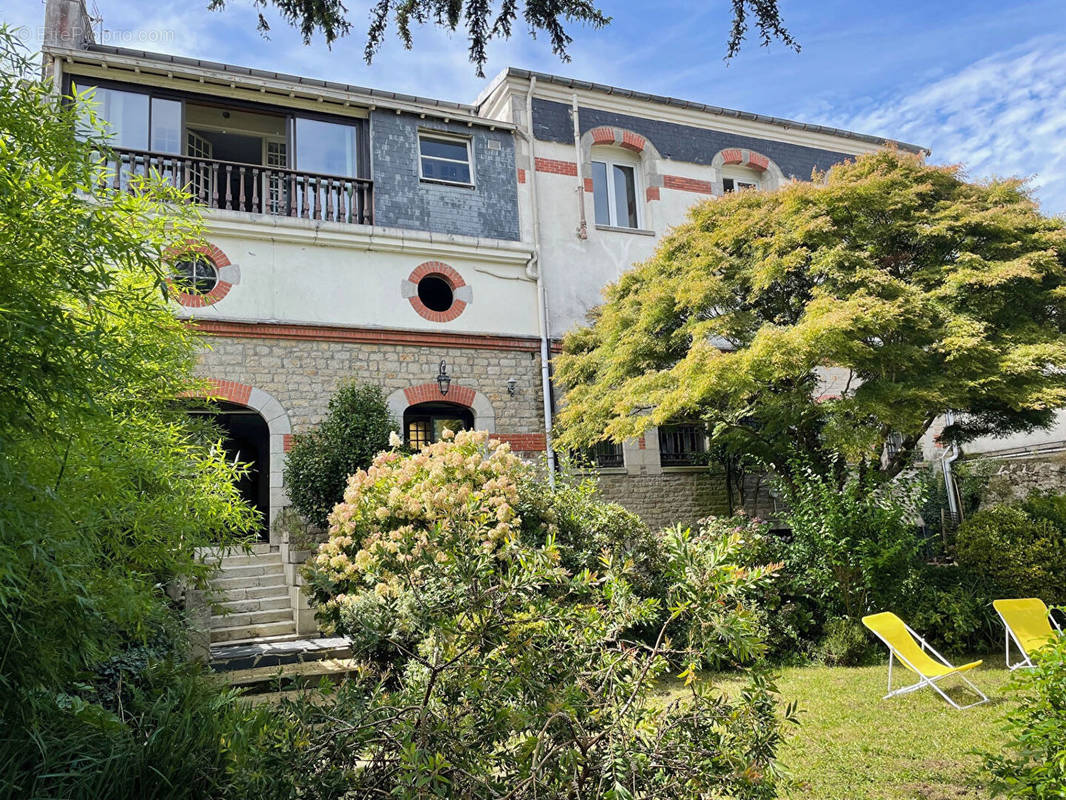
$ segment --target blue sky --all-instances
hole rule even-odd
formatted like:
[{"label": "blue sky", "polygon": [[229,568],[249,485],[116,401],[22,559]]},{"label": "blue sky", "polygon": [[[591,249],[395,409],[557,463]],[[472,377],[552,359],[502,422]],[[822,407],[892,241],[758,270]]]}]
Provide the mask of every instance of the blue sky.
[{"label": "blue sky", "polygon": [[[739,57],[727,64],[722,59],[729,22],[728,0],[662,0],[656,4],[631,0],[602,0],[601,7],[615,22],[600,31],[573,26],[572,62],[560,63],[543,39],[531,40],[519,26],[511,40],[494,43],[486,70],[490,77],[506,66],[518,66],[703,102],[882,135],[931,147],[936,163],[963,163],[972,178],[1014,175],[1028,177],[1045,213],[1066,215],[1066,5],[1060,0],[1024,2],[901,0],[878,4],[839,0],[781,0],[782,15],[803,49],[798,55],[778,44],[764,50],[752,39]],[[415,30],[415,49],[407,53],[392,37],[369,68],[361,59],[368,3],[358,0],[347,2],[354,25],[352,37],[327,49],[321,40],[307,47],[279,20],[266,40],[255,31],[256,14],[249,0],[231,0],[224,12],[207,12],[207,0],[97,0],[107,42],[460,101],[472,101],[484,85],[466,59],[465,39],[429,28]],[[0,19],[27,28],[26,38],[34,40],[43,16],[43,2],[7,0]]]}]

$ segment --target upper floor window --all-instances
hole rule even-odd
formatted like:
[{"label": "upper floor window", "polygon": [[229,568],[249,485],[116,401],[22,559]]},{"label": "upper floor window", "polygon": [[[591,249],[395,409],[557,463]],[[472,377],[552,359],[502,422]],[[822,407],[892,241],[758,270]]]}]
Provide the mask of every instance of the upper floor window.
[{"label": "upper floor window", "polygon": [[661,466],[691,466],[705,463],[707,448],[707,441],[704,429],[701,425],[693,424],[660,425],[658,432]]},{"label": "upper floor window", "polygon": [[743,165],[726,165],[722,169],[723,192],[728,193],[759,189],[764,188],[764,177],[763,172]]},{"label": "upper floor window", "polygon": [[122,148],[179,155],[182,151],[182,105],[180,101],[158,97],[152,97],[148,94],[102,87],[76,86],[78,90],[90,90],[96,116],[103,125],[112,146]]},{"label": "upper floor window", "polygon": [[572,451],[571,455],[577,463],[601,469],[612,468],[619,468],[624,466],[623,445],[609,441],[604,441],[582,450]]},{"label": "upper floor window", "polygon": [[419,133],[419,144],[420,175],[422,179],[469,185],[473,184],[473,177],[471,163],[470,140],[456,137],[449,137],[426,133]]},{"label": "upper floor window", "polygon": [[593,160],[591,165],[596,224],[617,227],[640,228],[640,208],[638,202],[638,175],[637,164],[600,160]]},{"label": "upper floor window", "polygon": [[759,188],[758,181],[753,179],[746,180],[727,177],[723,179],[723,185],[724,191],[728,193],[737,191],[754,190]]},{"label": "upper floor window", "polygon": [[335,176],[356,177],[356,128],[352,125],[296,116],[295,123],[295,145],[296,165],[299,170]]},{"label": "upper floor window", "polygon": [[219,284],[218,270],[214,263],[204,255],[197,253],[192,253],[175,262],[173,269],[173,281],[180,291],[190,294],[208,294]]}]

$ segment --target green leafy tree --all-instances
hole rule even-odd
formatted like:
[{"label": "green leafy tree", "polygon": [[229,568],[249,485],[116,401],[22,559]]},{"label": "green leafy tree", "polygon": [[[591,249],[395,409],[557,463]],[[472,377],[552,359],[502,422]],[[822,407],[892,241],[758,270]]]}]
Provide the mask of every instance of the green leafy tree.
[{"label": "green leafy tree", "polygon": [[[655,255],[609,287],[589,326],[568,334],[556,370],[567,397],[559,418],[564,446],[585,445],[608,437],[617,441],[678,418],[701,418],[719,451],[789,476],[788,457],[796,452],[818,472],[830,472],[841,454],[838,481],[849,464],[895,476],[913,459],[917,444],[938,415],[953,410],[957,419],[940,437],[947,443],[1044,427],[1066,400],[1066,233],[1061,220],[1042,217],[1020,180],[966,183],[957,167],[932,167],[909,155],[889,151],[870,154],[774,192],[742,192],[696,205],[684,223],[662,241]],[[826,389],[827,374],[839,378],[835,389]]]},{"label": "green leafy tree", "polygon": [[[371,9],[364,56],[370,64],[385,38],[391,14],[402,44],[409,50],[413,47],[412,25],[432,23],[453,33],[463,27],[467,36],[469,57],[482,78],[489,43],[496,38],[509,39],[519,14],[533,37],[543,33],[550,41],[553,52],[564,61],[569,61],[568,48],[572,41],[564,23],[582,23],[598,29],[610,23],[611,18],[606,16],[589,0],[526,0],[521,4],[514,0],[505,0],[498,9],[488,0],[377,0]],[[321,32],[327,44],[350,33],[351,27],[343,0],[254,0],[253,5],[259,10],[258,29],[265,34],[270,28],[263,10],[272,6],[288,24],[298,28],[306,44],[310,43],[316,32]],[[775,37],[798,52],[799,47],[781,21],[777,0],[731,0],[732,20],[727,45],[727,59],[739,52],[753,19],[761,42],[766,47]],[[226,0],[211,0],[209,8],[219,10],[225,8]]]},{"label": "green leafy tree", "polygon": [[284,476],[294,508],[311,523],[321,528],[326,527],[329,514],[342,499],[348,479],[354,473],[369,466],[375,455],[388,448],[390,435],[398,426],[389,409],[383,392],[380,387],[352,382],[339,388],[330,400],[327,418],[312,431],[294,436],[287,458]]},{"label": "green leafy tree", "polygon": [[[241,502],[233,481],[238,471],[212,443],[211,432],[191,422],[177,398],[202,389],[191,377],[196,345],[188,327],[176,319],[168,305],[167,260],[198,235],[199,223],[181,192],[159,179],[129,179],[129,191],[115,192],[98,153],[108,146],[89,112],[88,98],[63,104],[6,28],[0,30],[0,351],[0,571],[0,714],[23,747],[36,740],[17,726],[45,706],[58,713],[50,698],[131,643],[142,639],[170,619],[164,585],[175,577],[202,584],[212,569],[196,556],[198,546],[237,540],[253,525],[252,511]],[[99,725],[116,723],[101,712]],[[74,134],[87,126],[87,139]]]}]

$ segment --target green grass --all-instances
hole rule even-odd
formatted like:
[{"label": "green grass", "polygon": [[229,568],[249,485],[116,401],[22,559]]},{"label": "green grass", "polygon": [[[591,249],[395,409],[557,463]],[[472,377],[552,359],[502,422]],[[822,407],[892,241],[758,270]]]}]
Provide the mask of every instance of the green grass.
[{"label": "green grass", "polygon": [[[783,699],[799,701],[801,726],[792,729],[778,756],[786,774],[780,797],[796,800],[967,800],[991,796],[975,750],[1000,751],[1003,741],[1002,720],[1012,701],[1004,689],[1009,677],[1000,657],[985,657],[985,665],[970,672],[971,680],[989,696],[991,702],[962,711],[954,709],[929,688],[885,700],[887,666],[849,668],[816,666],[782,669],[778,683]],[[962,684],[954,678],[943,685],[961,706],[970,696],[949,688]],[[738,682],[722,675],[721,685],[726,692]],[[894,678],[911,682],[909,672],[894,670]],[[678,690],[670,686],[666,691],[671,694]]]}]

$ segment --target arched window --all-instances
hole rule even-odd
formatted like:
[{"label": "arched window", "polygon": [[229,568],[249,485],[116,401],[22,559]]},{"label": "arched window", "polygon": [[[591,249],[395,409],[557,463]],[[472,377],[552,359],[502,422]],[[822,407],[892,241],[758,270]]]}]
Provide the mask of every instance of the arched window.
[{"label": "arched window", "polygon": [[403,420],[406,444],[413,450],[418,450],[423,446],[440,440],[442,432],[446,429],[456,432],[473,428],[474,421],[472,412],[468,407],[446,402],[428,402],[410,406],[404,411]]},{"label": "arched window", "polygon": [[641,205],[643,177],[641,173],[641,162],[639,156],[623,148],[597,146],[591,149],[591,178],[594,198],[595,224],[603,226],[640,229],[642,222],[642,209]]},{"label": "arched window", "polygon": [[764,184],[764,173],[748,167],[738,166],[727,166],[722,168],[723,192],[728,193],[749,190],[756,190],[762,188],[767,188]]}]

